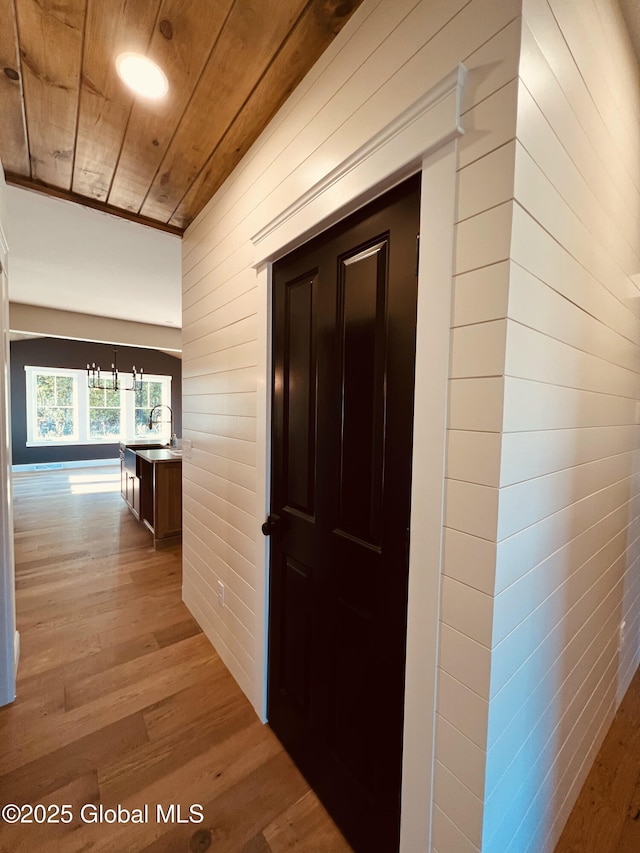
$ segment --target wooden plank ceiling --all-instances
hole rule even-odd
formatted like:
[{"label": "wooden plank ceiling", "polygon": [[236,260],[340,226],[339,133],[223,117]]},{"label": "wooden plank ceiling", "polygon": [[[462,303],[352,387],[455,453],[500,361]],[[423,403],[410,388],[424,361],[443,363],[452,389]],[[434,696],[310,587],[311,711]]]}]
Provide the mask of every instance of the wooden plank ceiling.
[{"label": "wooden plank ceiling", "polygon": [[[0,157],[9,183],[29,187],[179,233],[192,221],[236,165],[277,110],[363,0],[33,0],[0,0]],[[115,57],[126,50],[144,53],[166,71],[171,89],[161,102],[136,97],[121,81],[115,70]]]}]

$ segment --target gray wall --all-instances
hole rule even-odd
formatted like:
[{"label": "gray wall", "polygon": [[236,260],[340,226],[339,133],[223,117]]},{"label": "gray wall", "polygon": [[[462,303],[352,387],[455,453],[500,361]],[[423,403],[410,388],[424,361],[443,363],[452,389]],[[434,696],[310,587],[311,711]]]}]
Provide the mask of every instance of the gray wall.
[{"label": "gray wall", "polygon": [[[108,368],[113,360],[113,346],[104,344],[48,338],[13,341],[10,348],[11,360],[11,410],[13,453],[13,464],[27,464],[113,458],[118,456],[118,444],[96,445],[76,445],[45,447],[27,447],[26,408],[26,386],[25,365],[43,367],[82,368],[88,363],[100,364],[104,368]],[[176,435],[182,435],[181,389],[181,362],[179,358],[155,350],[117,346],[118,368],[123,372],[129,371],[134,364],[148,374],[170,375],[172,379],[172,405]]]}]

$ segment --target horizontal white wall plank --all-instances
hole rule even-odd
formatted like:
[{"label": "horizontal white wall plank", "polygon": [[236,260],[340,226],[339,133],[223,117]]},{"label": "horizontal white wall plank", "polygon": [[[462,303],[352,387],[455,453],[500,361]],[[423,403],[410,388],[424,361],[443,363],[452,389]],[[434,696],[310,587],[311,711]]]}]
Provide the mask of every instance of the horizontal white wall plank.
[{"label": "horizontal white wall plank", "polygon": [[495,584],[495,572],[497,547],[496,543],[452,529],[444,527],[443,570],[444,574],[489,596],[493,595]]},{"label": "horizontal white wall plank", "polygon": [[502,436],[498,433],[458,430],[449,430],[447,438],[447,463],[446,476],[450,479],[460,480],[485,486],[499,487]]},{"label": "horizontal white wall plank", "polygon": [[519,205],[513,207],[513,229],[511,258],[530,273],[625,337],[637,345],[639,334],[637,318],[612,293],[602,286],[591,272],[580,265],[572,255],[548,233]]},{"label": "horizontal white wall plank", "polygon": [[451,339],[451,363],[450,374],[451,378],[502,376],[504,372],[505,358],[505,351],[507,340],[507,325],[506,320],[498,320],[491,322],[468,325],[453,329]]},{"label": "horizontal white wall plank", "polygon": [[445,526],[492,541],[495,540],[498,522],[499,494],[497,489],[464,481],[448,479],[446,483],[445,496]]},{"label": "horizontal white wall plank", "polygon": [[489,650],[492,644],[492,623],[493,598],[467,585],[449,577],[444,577],[442,584],[441,597],[442,601],[441,620],[445,624],[474,640]]},{"label": "horizontal white wall plank", "polygon": [[441,629],[439,651],[439,666],[457,680],[468,685],[475,692],[484,698],[489,699],[491,672],[491,652],[488,648],[444,623]]},{"label": "horizontal white wall plank", "polygon": [[504,380],[500,378],[474,378],[472,379],[458,379],[450,381],[449,404],[449,428],[453,430],[463,430],[501,432],[503,417],[502,411],[504,391]]},{"label": "horizontal white wall plank", "polygon": [[593,191],[589,182],[592,173],[597,174],[599,185],[611,182],[603,167],[595,158],[590,168],[583,165],[584,175],[580,170],[564,146],[558,146],[556,136],[540,107],[529,91],[525,82],[521,82],[518,103],[518,140],[535,161],[571,209],[605,247],[612,251],[627,274],[632,272],[637,255],[630,217],[622,217],[609,196],[617,194],[612,185],[605,196]]},{"label": "horizontal white wall plank", "polygon": [[441,716],[438,714],[436,720],[436,735],[444,753],[447,757],[448,769],[479,798],[483,798],[485,777],[484,770],[485,756],[483,750]]},{"label": "horizontal white wall plank", "polygon": [[482,800],[475,795],[452,773],[440,762],[436,761],[434,772],[434,803],[455,822],[456,826],[465,825],[467,836],[474,846],[480,847],[482,840],[482,827],[483,805]]},{"label": "horizontal white wall plank", "polygon": [[515,112],[517,105],[518,81],[513,80],[477,104],[464,115],[465,134],[459,144],[459,162],[461,169],[508,142],[515,137]]},{"label": "horizontal white wall plank", "polygon": [[238,482],[229,480],[211,473],[211,471],[191,465],[186,468],[184,474],[185,479],[204,488],[225,501],[251,515],[255,509],[256,498],[255,491],[242,486]]},{"label": "horizontal white wall plank", "polygon": [[487,719],[488,705],[487,701],[466,686],[449,675],[444,670],[440,670],[437,710],[440,715],[448,721],[480,748],[485,749],[487,742]]},{"label": "horizontal white wall plank", "polygon": [[468,219],[491,208],[496,207],[513,198],[515,169],[515,159],[516,141],[512,140],[464,168],[460,170],[458,180],[458,196],[457,217],[458,221]]},{"label": "horizontal white wall plank", "polygon": [[183,327],[183,353],[186,352],[186,358],[192,358],[189,349],[189,344],[198,338],[206,336],[219,329],[224,329],[257,313],[255,282],[254,286],[241,292],[236,298],[227,302],[218,309],[205,316],[199,318],[189,325]]},{"label": "horizontal white wall plank", "polygon": [[[518,201],[536,221],[570,252],[572,256],[626,307],[633,311],[638,291],[616,257],[612,257],[600,243],[601,237],[599,230],[592,234],[525,149],[519,143],[516,148],[515,167],[515,193]],[[630,270],[637,269],[634,264]],[[635,258],[630,262],[635,264]]]},{"label": "horizontal white wall plank", "polygon": [[256,408],[256,392],[240,392],[228,394],[183,395],[183,412],[196,413],[206,413],[218,415],[230,415],[251,417],[255,418]]},{"label": "horizontal white wall plank", "polygon": [[513,377],[505,377],[505,391],[504,428],[506,432],[525,430],[559,429],[589,427],[618,426],[635,423],[636,415],[636,404],[632,398],[554,385]]},{"label": "horizontal white wall plank", "polygon": [[234,394],[255,393],[257,384],[257,371],[255,366],[217,372],[213,374],[206,374],[187,378],[183,380],[183,395],[188,396],[199,396],[207,394]]},{"label": "horizontal white wall plank", "polygon": [[512,262],[508,303],[508,317],[520,323],[536,329],[555,339],[633,371],[638,371],[640,364],[640,356],[637,345],[605,324],[582,307],[531,274],[517,264]]},{"label": "horizontal white wall plank", "polygon": [[188,362],[183,364],[182,376],[184,380],[204,375],[255,366],[258,360],[257,345],[256,340],[242,343],[199,357],[190,357]]},{"label": "horizontal white wall plank", "polygon": [[454,279],[454,292],[452,326],[461,326],[505,318],[508,310],[510,263],[506,261],[458,275]]},{"label": "horizontal white wall plank", "polygon": [[574,539],[585,530],[619,508],[628,504],[632,493],[629,479],[618,482],[596,493],[590,495],[499,542],[497,548],[496,579],[496,593],[505,589],[565,544]]},{"label": "horizontal white wall plank", "polygon": [[[230,347],[256,340],[257,334],[257,316],[252,314],[228,326],[210,333],[190,342],[189,349],[189,361],[217,352],[228,349]],[[183,356],[183,365],[185,360]]]},{"label": "horizontal white wall plank", "polygon": [[612,456],[636,450],[637,431],[634,425],[619,426],[506,433],[501,438],[502,465],[499,485],[507,486],[602,458],[604,451]]},{"label": "horizontal white wall plank", "polygon": [[[584,622],[571,637],[562,639],[563,622],[556,625],[532,658],[532,666],[550,650],[564,649],[563,654],[558,653],[542,675],[534,682],[532,673],[523,668],[510,685],[514,695],[519,688],[522,692],[519,706],[513,706],[510,720],[495,735],[491,742],[486,781],[486,792],[490,797],[501,780],[513,778],[509,775],[522,765],[530,766],[538,755],[541,743],[555,727],[558,719],[558,704],[567,704],[575,694],[602,648],[603,641],[617,623],[618,613],[614,594],[594,606],[590,598],[580,600],[576,610],[584,616]],[[525,688],[526,678],[531,678]]]},{"label": "horizontal white wall plank", "polygon": [[623,453],[613,456],[609,456],[531,480],[526,481],[501,489],[499,498],[500,514],[498,525],[498,539],[502,540],[562,509],[569,506],[618,482],[629,480],[638,469],[638,458],[631,453]]},{"label": "horizontal white wall plank", "polygon": [[433,828],[432,843],[434,851],[441,851],[454,850],[458,853],[479,853],[479,848],[474,845],[469,839],[443,811],[436,805],[433,809]]},{"label": "horizontal white wall plank", "polygon": [[[627,531],[629,506],[625,504],[599,521],[556,551],[500,593],[496,600],[496,613],[492,642],[497,645],[522,624],[529,614],[541,605],[592,557],[598,553],[598,560],[609,565],[624,546],[624,537]],[[604,553],[599,553],[604,549],[609,549]]]},{"label": "horizontal white wall plank", "polygon": [[211,474],[238,486],[255,492],[256,486],[255,466],[245,464],[208,452],[202,448],[192,449],[192,456],[190,460],[183,455],[183,468],[184,476],[188,479],[193,477],[195,468],[205,477]]},{"label": "horizontal white wall plank", "polygon": [[511,222],[512,206],[509,201],[460,223],[456,226],[455,273],[458,274],[499,262],[509,258],[510,254]]}]

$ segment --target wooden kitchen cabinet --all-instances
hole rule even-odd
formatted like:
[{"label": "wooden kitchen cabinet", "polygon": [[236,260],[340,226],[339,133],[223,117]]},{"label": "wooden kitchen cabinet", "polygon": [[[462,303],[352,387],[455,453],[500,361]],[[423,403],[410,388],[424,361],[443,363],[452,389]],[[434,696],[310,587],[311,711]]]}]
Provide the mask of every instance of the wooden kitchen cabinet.
[{"label": "wooden kitchen cabinet", "polygon": [[121,476],[121,494],[136,518],[140,520],[140,511],[141,507],[140,498],[140,480],[138,476],[138,472],[137,457],[134,451],[127,448],[120,448],[120,454]]},{"label": "wooden kitchen cabinet", "polygon": [[140,518],[152,533],[154,538],[154,547],[158,548],[171,543],[181,537],[182,527],[182,460],[175,452],[167,449],[138,450],[138,470],[141,484],[140,511]]}]

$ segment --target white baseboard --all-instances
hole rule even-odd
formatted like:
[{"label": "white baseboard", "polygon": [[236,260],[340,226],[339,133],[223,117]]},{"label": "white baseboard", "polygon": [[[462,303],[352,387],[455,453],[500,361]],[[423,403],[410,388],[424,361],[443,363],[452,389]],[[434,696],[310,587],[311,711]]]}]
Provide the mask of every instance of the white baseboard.
[{"label": "white baseboard", "polygon": [[108,466],[119,466],[120,462],[119,458],[109,458],[105,459],[78,460],[74,461],[43,463],[21,464],[16,464],[12,465],[12,472],[29,472],[59,470],[71,468],[99,467]]}]

